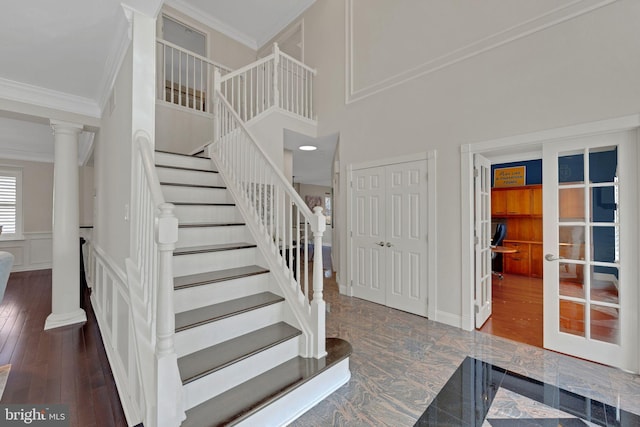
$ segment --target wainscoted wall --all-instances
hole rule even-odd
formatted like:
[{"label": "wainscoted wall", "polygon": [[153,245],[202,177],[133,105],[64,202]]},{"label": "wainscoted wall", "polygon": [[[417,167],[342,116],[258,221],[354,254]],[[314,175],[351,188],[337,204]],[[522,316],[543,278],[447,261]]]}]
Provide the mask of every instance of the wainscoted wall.
[{"label": "wainscoted wall", "polygon": [[144,393],[140,381],[138,365],[135,357],[136,342],[126,274],[118,268],[114,261],[102,250],[98,247],[94,246],[92,240],[87,240],[83,249],[85,257],[85,269],[88,286],[92,288],[91,301],[100,329],[107,356],[109,360],[125,414],[129,425],[136,425],[142,421],[142,414],[145,410],[144,405]]},{"label": "wainscoted wall", "polygon": [[44,269],[48,269],[52,267],[52,232],[23,232],[24,240],[10,240],[0,241],[0,251],[4,251],[12,253],[15,257],[12,272],[26,271]]}]

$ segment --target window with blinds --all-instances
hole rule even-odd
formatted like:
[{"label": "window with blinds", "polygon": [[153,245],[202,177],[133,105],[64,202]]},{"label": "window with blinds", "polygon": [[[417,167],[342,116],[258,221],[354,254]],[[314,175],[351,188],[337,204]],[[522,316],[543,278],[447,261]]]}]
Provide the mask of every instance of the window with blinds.
[{"label": "window with blinds", "polygon": [[10,235],[21,235],[21,218],[19,218],[20,210],[20,201],[21,171],[3,170],[0,169],[0,224],[2,227],[1,237],[6,237]]}]

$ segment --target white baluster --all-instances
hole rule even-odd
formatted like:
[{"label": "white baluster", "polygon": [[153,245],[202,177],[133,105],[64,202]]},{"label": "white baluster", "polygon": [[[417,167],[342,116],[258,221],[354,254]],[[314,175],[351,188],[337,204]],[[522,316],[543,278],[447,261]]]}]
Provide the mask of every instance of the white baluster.
[{"label": "white baluster", "polygon": [[277,43],[274,43],[273,51],[274,55],[273,72],[273,105],[279,108],[280,104],[280,90],[278,85],[278,81],[279,69],[278,71],[280,60],[280,51]]}]

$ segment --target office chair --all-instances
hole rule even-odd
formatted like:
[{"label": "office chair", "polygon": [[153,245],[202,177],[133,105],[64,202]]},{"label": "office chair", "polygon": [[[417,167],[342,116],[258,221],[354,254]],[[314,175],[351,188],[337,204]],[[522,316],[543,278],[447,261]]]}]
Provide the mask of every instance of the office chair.
[{"label": "office chair", "polygon": [[[506,224],[502,223],[497,224],[495,232],[491,242],[491,247],[501,246],[506,236]],[[499,255],[495,252],[492,252],[492,273],[497,275],[500,280],[504,279],[503,278],[503,272],[496,272],[497,256]],[[501,258],[500,260],[501,270],[503,269],[503,261],[502,254],[500,254]]]}]

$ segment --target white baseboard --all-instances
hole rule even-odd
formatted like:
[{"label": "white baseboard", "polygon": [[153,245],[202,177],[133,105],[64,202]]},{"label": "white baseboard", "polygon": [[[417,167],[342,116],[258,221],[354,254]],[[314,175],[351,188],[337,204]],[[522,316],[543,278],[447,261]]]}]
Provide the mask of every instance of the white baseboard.
[{"label": "white baseboard", "polygon": [[462,328],[462,319],[460,315],[456,315],[446,312],[436,310],[436,316],[435,321],[442,323],[459,328]]}]

